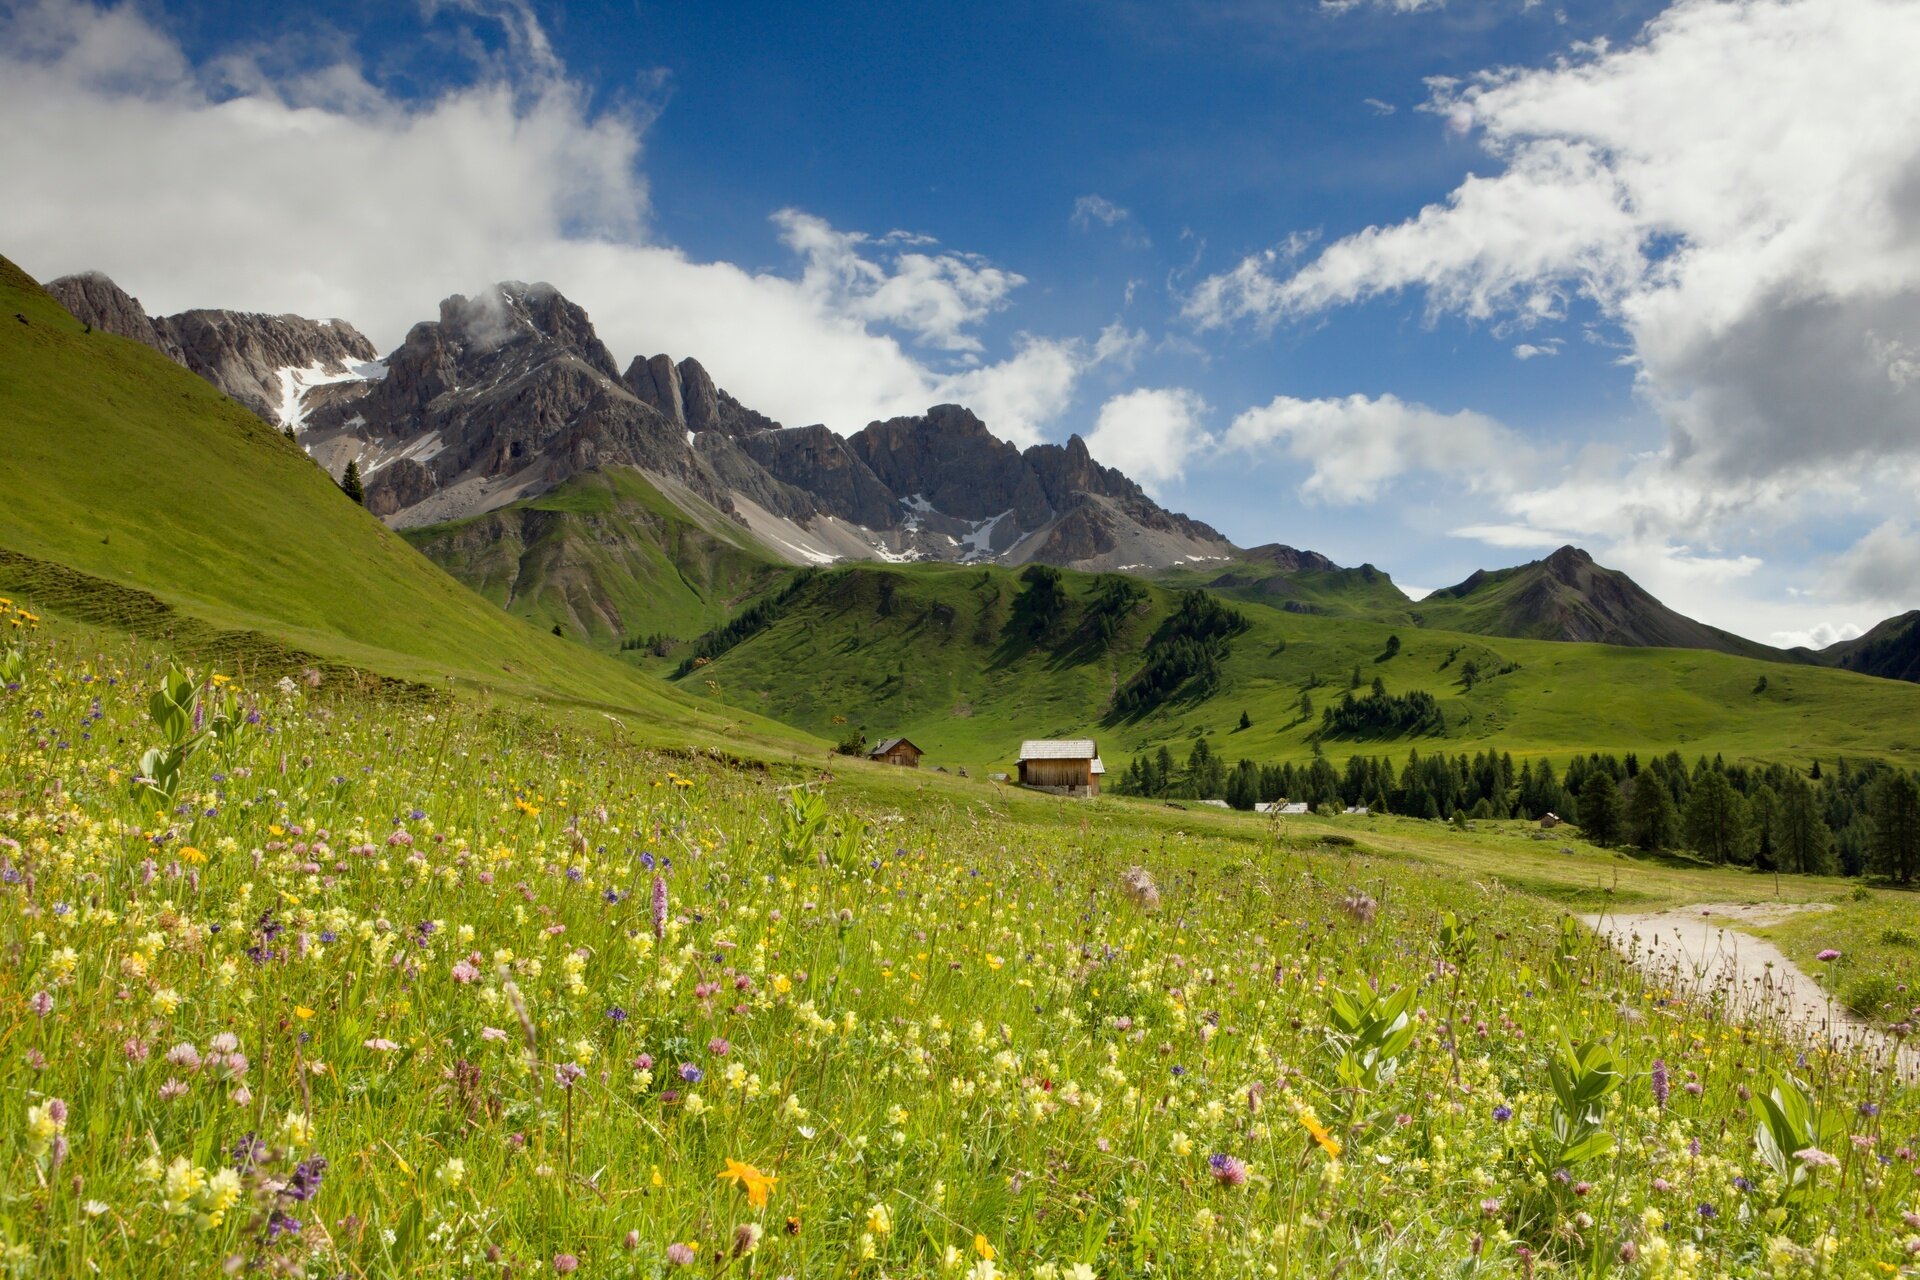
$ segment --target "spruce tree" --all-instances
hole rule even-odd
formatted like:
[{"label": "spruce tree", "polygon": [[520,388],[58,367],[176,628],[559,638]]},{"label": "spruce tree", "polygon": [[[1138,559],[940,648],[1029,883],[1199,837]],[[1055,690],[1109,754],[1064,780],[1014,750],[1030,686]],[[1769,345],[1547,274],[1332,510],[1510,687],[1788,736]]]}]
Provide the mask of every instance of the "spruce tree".
[{"label": "spruce tree", "polygon": [[1710,769],[1700,774],[1687,803],[1684,823],[1687,843],[1694,851],[1710,861],[1721,864],[1742,860],[1747,841],[1745,804],[1723,773]]},{"label": "spruce tree", "polygon": [[1811,874],[1828,871],[1831,861],[1832,834],[1820,812],[1818,800],[1813,789],[1806,781],[1795,778],[1789,783],[1781,795],[1774,817],[1773,842],[1778,869],[1791,873]]},{"label": "spruce tree", "polygon": [[1671,847],[1677,826],[1677,817],[1673,803],[1666,787],[1657,776],[1647,772],[1635,780],[1629,791],[1627,806],[1627,824],[1629,837],[1634,845],[1645,851],[1659,851]]},{"label": "spruce tree", "polygon": [[1920,871],[1920,787],[1913,774],[1898,770],[1885,773],[1874,786],[1870,796],[1872,832],[1869,848],[1869,867],[1873,872],[1902,884],[1910,883]]},{"label": "spruce tree", "polygon": [[1621,836],[1622,812],[1619,791],[1612,777],[1603,770],[1597,770],[1588,776],[1579,794],[1577,821],[1586,838],[1596,844],[1611,845]]},{"label": "spruce tree", "polygon": [[357,504],[364,505],[365,497],[357,460],[349,462],[340,482],[340,487],[347,497]]}]

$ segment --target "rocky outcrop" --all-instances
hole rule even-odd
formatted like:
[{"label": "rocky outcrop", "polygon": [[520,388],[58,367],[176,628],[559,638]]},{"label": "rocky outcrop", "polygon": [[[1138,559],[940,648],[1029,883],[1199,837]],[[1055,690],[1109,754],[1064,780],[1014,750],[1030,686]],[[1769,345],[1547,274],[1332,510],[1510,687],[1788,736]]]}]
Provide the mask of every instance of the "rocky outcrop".
[{"label": "rocky outcrop", "polygon": [[317,321],[294,315],[269,315],[219,310],[194,310],[159,318],[149,317],[140,303],[102,273],[90,272],[59,278],[46,287],[77,318],[108,332],[139,341],[186,366],[270,422],[282,424],[290,418],[298,387],[287,380],[297,371],[326,380],[353,374],[357,367],[375,362],[377,355],[371,343],[351,325],[341,320]]},{"label": "rocky outcrop", "polygon": [[163,318],[158,325],[177,346],[185,365],[270,422],[284,423],[293,416],[286,375],[294,371],[311,371],[322,374],[344,374],[374,362],[378,356],[369,339],[343,320],[317,321],[294,315],[271,315],[215,310],[194,310]]},{"label": "rocky outcrop", "polygon": [[400,526],[479,512],[552,486],[577,473],[609,465],[627,465],[687,481],[723,501],[695,465],[681,426],[635,395],[582,309],[548,285],[507,282],[481,296],[454,296],[441,303],[439,320],[417,324],[386,361],[387,375],[356,400],[323,406],[310,416],[310,446],[342,468],[348,447],[360,462],[370,508]]},{"label": "rocky outcrop", "polygon": [[75,317],[97,329],[143,343],[181,364],[187,363],[177,344],[154,323],[137,299],[128,294],[103,273],[90,271],[58,278],[44,288]]}]

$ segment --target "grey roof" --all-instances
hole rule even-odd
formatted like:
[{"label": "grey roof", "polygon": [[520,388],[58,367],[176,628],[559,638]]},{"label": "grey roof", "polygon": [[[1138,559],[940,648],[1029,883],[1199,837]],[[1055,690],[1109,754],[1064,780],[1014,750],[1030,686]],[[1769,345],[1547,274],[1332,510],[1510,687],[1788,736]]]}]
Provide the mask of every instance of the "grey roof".
[{"label": "grey roof", "polygon": [[1106,771],[1103,761],[1096,756],[1093,760],[1090,769],[1090,773],[1094,775],[1103,775]]},{"label": "grey roof", "polygon": [[1023,740],[1018,758],[1022,761],[1056,759],[1092,759],[1098,756],[1096,744],[1092,739],[1073,739],[1069,740]]},{"label": "grey roof", "polygon": [[906,743],[918,752],[919,748],[903,737],[896,736],[883,740],[870,749],[869,756],[875,756],[885,754],[901,743]]},{"label": "grey roof", "polygon": [[1305,802],[1293,802],[1281,806],[1279,812],[1284,815],[1308,814],[1311,807]]}]

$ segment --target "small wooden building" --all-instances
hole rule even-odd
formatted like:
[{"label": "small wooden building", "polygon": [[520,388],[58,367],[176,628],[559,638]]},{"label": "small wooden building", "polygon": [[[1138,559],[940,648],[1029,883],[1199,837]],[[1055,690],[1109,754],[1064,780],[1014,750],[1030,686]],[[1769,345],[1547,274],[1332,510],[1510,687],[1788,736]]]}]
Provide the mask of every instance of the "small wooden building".
[{"label": "small wooden building", "polygon": [[1027,740],[1022,743],[1017,764],[1020,785],[1062,794],[1081,796],[1097,796],[1105,768],[1098,755],[1096,743],[1090,739],[1074,740]]},{"label": "small wooden building", "polygon": [[869,750],[868,759],[878,762],[917,769],[923,752],[904,737],[891,737],[883,740]]},{"label": "small wooden building", "polygon": [[1556,814],[1548,811],[1539,821],[1539,828],[1544,829],[1552,829],[1558,827],[1564,821]]}]

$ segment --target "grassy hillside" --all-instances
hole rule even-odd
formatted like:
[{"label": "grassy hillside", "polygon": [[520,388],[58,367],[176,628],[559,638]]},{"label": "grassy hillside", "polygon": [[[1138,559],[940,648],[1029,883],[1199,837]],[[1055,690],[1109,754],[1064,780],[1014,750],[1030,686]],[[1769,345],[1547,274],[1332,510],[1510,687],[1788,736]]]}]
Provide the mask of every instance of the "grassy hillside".
[{"label": "grassy hillside", "polygon": [[1250,561],[1221,566],[1217,564],[1166,571],[1153,575],[1155,581],[1171,588],[1204,587],[1226,597],[1276,608],[1283,611],[1412,623],[1408,620],[1411,603],[1385,573],[1368,564],[1355,568],[1280,570],[1270,563]]},{"label": "grassy hillside", "polygon": [[[0,916],[12,1050],[0,1058],[14,1121],[0,1128],[0,1256],[18,1276],[939,1276],[965,1280],[1524,1277],[1877,1276],[1907,1267],[1920,1095],[1874,1058],[1781,1017],[1751,984],[1702,992],[1683,970],[1638,971],[1562,912],[1560,903],[1740,901],[1777,891],[1773,879],[1657,866],[1584,848],[1550,852],[1512,830],[1460,833],[1408,820],[1281,824],[1109,799],[1080,803],[856,763],[826,783],[659,757],[602,732],[560,733],[459,708],[440,716],[240,682],[231,692],[257,715],[191,758],[171,806],[128,785],[128,745],[152,741],[145,651],[90,649],[33,635],[0,700]],[[1831,898],[1840,885],[1788,877],[1783,898]]]},{"label": "grassy hillside", "polygon": [[1623,573],[1600,566],[1584,551],[1568,545],[1541,560],[1500,570],[1476,572],[1460,584],[1435,591],[1409,608],[1415,623],[1423,627],[1484,635],[1593,642],[1629,646],[1701,649],[1784,663],[1798,661],[1795,656],[1694,620],[1667,607]]},{"label": "grassy hillside", "polygon": [[[873,738],[903,732],[929,753],[929,763],[1005,766],[1023,737],[1094,733],[1110,766],[1164,744],[1181,757],[1201,734],[1230,759],[1301,760],[1314,753],[1321,712],[1344,696],[1357,668],[1363,698],[1377,676],[1394,695],[1424,690],[1435,697],[1446,725],[1444,736],[1328,737],[1316,744],[1337,761],[1354,752],[1403,754],[1411,746],[1469,751],[1490,745],[1524,755],[1560,758],[1588,750],[1797,760],[1842,755],[1920,762],[1920,688],[1825,669],[1796,667],[1701,651],[1619,647],[1459,635],[1356,619],[1294,614],[1240,601],[1247,628],[1230,639],[1211,694],[1189,682],[1161,707],[1139,716],[1115,716],[1115,698],[1143,667],[1151,638],[1167,620],[1179,595],[1146,585],[1103,639],[1095,626],[1106,578],[1064,573],[1065,611],[1051,631],[1037,640],[1019,610],[1023,585],[1017,572],[995,568],[864,566],[822,572],[795,593],[767,626],[684,677],[683,686],[836,739],[855,725]],[[1314,705],[1311,717],[1300,713],[1303,692]]]},{"label": "grassy hillside", "polygon": [[0,593],[15,593],[103,625],[189,640],[220,636],[223,650],[261,663],[316,658],[438,688],[452,680],[509,694],[631,713],[639,726],[677,724],[682,735],[741,736],[792,744],[794,735],[711,706],[702,707],[624,665],[513,619],[449,577],[345,497],[293,444],[204,381],[142,345],[84,328],[13,265],[0,258],[0,314],[21,316],[0,328],[0,410],[8,446],[1,452]]},{"label": "grassy hillside", "polygon": [[567,635],[604,648],[656,635],[687,641],[724,620],[747,599],[772,586],[792,569],[774,558],[745,531],[709,507],[700,519],[667,497],[638,470],[618,467],[578,475],[540,497],[461,521],[403,532],[407,541],[491,602],[545,630],[559,624]]}]

